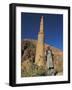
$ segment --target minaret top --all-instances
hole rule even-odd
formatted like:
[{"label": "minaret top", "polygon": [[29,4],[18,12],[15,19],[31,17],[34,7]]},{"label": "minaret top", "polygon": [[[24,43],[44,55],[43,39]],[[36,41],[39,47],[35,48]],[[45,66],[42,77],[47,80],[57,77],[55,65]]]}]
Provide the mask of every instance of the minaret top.
[{"label": "minaret top", "polygon": [[43,29],[44,29],[43,26],[43,16],[41,16],[40,27],[40,32],[44,32]]}]

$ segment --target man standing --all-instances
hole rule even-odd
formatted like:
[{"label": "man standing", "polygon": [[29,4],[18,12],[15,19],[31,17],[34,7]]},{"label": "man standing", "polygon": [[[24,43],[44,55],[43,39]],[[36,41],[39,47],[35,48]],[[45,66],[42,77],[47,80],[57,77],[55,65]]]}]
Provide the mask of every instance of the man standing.
[{"label": "man standing", "polygon": [[47,75],[54,75],[54,69],[53,56],[52,51],[49,46],[48,48],[47,46],[46,54],[47,64],[46,62],[47,68]]}]

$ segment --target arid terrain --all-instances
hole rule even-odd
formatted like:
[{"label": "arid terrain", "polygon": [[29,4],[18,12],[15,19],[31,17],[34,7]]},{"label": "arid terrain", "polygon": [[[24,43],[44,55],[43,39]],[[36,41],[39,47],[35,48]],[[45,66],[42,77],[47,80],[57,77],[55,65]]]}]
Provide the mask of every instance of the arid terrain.
[{"label": "arid terrain", "polygon": [[[23,41],[22,39],[21,46],[21,77],[25,77],[36,76],[47,76],[46,71],[47,70],[42,67],[38,67],[37,65],[35,65],[34,61],[35,63],[35,59],[36,45],[37,41],[35,40],[24,39]],[[54,65],[54,69],[56,73],[55,75],[62,75],[63,73],[63,52],[56,48],[47,44],[45,44],[45,49],[49,46],[51,48],[53,56]]]}]

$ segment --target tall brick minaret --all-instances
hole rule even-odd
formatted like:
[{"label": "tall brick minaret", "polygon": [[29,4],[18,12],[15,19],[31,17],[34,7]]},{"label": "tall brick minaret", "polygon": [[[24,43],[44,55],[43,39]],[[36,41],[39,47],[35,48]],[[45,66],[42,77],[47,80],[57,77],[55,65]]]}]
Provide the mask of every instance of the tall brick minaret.
[{"label": "tall brick minaret", "polygon": [[40,30],[38,34],[38,38],[36,50],[35,63],[36,64],[39,66],[44,66],[44,27],[43,20],[43,16],[41,16],[40,26]]}]

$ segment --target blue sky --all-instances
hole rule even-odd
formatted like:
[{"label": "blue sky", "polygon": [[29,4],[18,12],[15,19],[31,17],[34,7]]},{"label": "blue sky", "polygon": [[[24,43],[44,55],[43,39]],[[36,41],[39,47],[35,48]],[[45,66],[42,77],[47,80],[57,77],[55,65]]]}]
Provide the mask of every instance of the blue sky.
[{"label": "blue sky", "polygon": [[30,13],[23,13],[25,12],[21,13],[21,39],[33,39],[37,40],[38,37],[38,33],[40,28],[40,17],[43,16],[44,16],[44,27],[45,39],[45,43],[49,44],[50,45],[60,49],[61,50],[63,50],[63,15],[61,14],[44,14]]}]

